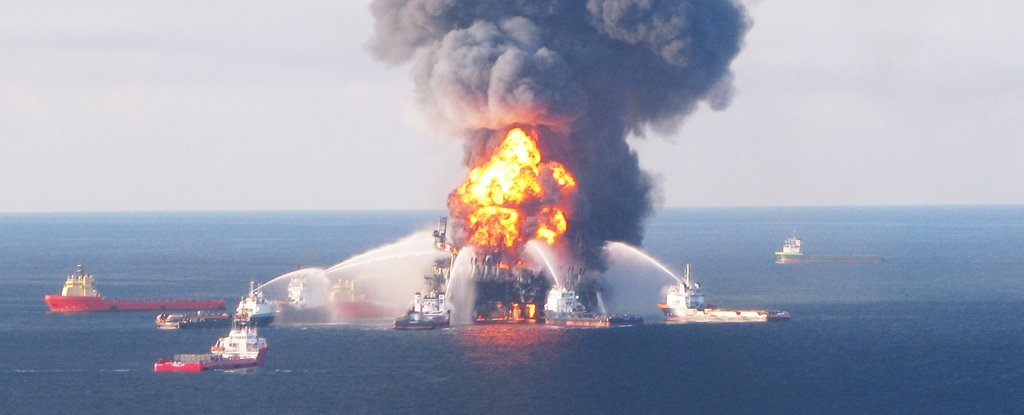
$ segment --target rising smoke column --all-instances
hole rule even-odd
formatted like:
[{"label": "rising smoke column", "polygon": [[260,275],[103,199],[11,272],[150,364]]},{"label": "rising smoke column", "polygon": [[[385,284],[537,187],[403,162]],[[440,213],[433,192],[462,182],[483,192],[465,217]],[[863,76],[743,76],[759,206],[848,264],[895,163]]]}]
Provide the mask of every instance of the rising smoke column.
[{"label": "rising smoke column", "polygon": [[552,1],[500,0],[375,0],[370,6],[376,22],[369,48],[377,59],[395,65],[415,60],[413,74],[417,97],[426,118],[445,130],[466,138],[466,163],[473,167],[485,160],[512,126],[529,126],[541,132],[538,144],[547,159],[560,162],[575,174],[579,185],[567,236],[577,244],[577,254],[591,267],[602,267],[601,246],[610,239],[640,245],[644,222],[652,211],[651,178],[639,168],[638,158],[625,139],[630,135],[643,135],[648,128],[669,134],[703,101],[716,110],[727,106],[732,90],[729,65],[738,52],[750,23],[741,4],[728,0],[556,0]]}]

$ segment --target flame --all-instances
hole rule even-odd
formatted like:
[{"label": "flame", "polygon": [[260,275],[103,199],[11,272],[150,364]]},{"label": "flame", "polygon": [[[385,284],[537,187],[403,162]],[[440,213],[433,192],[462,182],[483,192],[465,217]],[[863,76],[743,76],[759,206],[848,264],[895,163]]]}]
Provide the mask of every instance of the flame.
[{"label": "flame", "polygon": [[[500,146],[494,150],[489,160],[471,169],[465,182],[453,191],[449,198],[449,206],[454,216],[465,218],[468,226],[469,243],[477,247],[518,250],[527,240],[537,238],[553,245],[568,229],[567,209],[568,203],[576,188],[576,179],[564,165],[553,161],[544,162],[536,141],[522,129],[516,128],[509,131]],[[531,230],[526,229],[529,222]]]}]

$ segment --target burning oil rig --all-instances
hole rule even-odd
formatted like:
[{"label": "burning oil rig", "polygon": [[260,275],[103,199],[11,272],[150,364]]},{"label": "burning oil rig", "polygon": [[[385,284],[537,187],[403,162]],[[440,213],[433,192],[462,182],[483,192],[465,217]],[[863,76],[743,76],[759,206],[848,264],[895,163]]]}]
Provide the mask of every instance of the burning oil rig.
[{"label": "burning oil rig", "polygon": [[550,286],[545,276],[519,264],[510,264],[502,260],[500,253],[494,252],[476,256],[472,259],[471,278],[476,296],[473,306],[473,320],[480,323],[493,322],[528,322],[542,321],[544,302]]},{"label": "burning oil rig", "polygon": [[[544,161],[534,138],[522,129],[514,127],[493,151],[490,158],[470,171],[465,181],[449,195],[448,205],[453,218],[453,238],[449,239],[447,217],[441,217],[433,234],[435,248],[450,253],[452,258],[436,262],[432,274],[426,276],[426,294],[418,293],[409,314],[396,321],[396,326],[434,327],[442,324],[419,324],[422,319],[430,320],[443,314],[435,305],[451,305],[462,319],[469,319],[476,323],[525,323],[545,321],[545,307],[553,287],[561,291],[560,298],[571,295],[575,309],[567,314],[558,309],[550,311],[559,314],[562,320],[581,320],[594,318],[576,313],[594,314],[601,309],[599,297],[600,288],[583,267],[571,267],[558,273],[565,274],[564,281],[560,281],[552,264],[542,251],[566,253],[572,245],[564,241],[573,209],[572,201],[576,191],[576,179],[564,165],[555,161]],[[542,264],[525,254],[531,243],[543,259]]]},{"label": "burning oil rig", "polygon": [[[474,294],[471,317],[474,323],[482,324],[493,323],[539,323],[545,320],[545,302],[552,287],[550,276],[544,271],[534,271],[532,265],[524,259],[509,260],[510,254],[499,250],[481,252],[464,251],[472,255],[468,276]],[[451,265],[460,251],[448,242],[446,236],[447,218],[441,217],[434,235],[436,248],[453,253],[452,258],[437,261],[434,265],[432,274],[426,276],[427,285],[436,291],[444,292],[450,280]],[[567,287],[575,292],[580,303],[590,310],[598,310],[600,288],[596,281],[588,276],[584,268],[570,267],[565,271]]]},{"label": "burning oil rig", "polygon": [[[487,159],[471,169],[465,181],[449,195],[448,204],[455,221],[456,243],[474,248],[462,252],[470,255],[468,273],[474,293],[471,317],[475,322],[543,322],[546,298],[555,278],[540,270],[553,271],[549,263],[546,268],[531,262],[525,253],[528,242],[533,241],[552,248],[561,243],[572,214],[572,201],[577,189],[576,179],[567,167],[556,161],[544,160],[534,138],[536,132],[528,132],[520,128],[512,128]],[[597,287],[586,279],[581,269],[575,273],[574,287],[588,303],[593,304]],[[446,238],[447,220],[443,218],[434,234],[439,250],[451,246]]]},{"label": "burning oil rig", "polygon": [[[550,285],[544,275],[533,271],[523,265],[521,261],[513,265],[503,259],[502,251],[494,250],[490,252],[479,252],[465,251],[472,255],[468,276],[474,294],[471,317],[474,322],[482,323],[493,322],[529,322],[542,321],[544,300]],[[452,258],[436,262],[432,275],[427,275],[428,285],[445,292],[450,279],[451,267],[460,250],[447,240],[447,217],[440,217],[437,229],[433,233],[436,249],[452,253]]]}]

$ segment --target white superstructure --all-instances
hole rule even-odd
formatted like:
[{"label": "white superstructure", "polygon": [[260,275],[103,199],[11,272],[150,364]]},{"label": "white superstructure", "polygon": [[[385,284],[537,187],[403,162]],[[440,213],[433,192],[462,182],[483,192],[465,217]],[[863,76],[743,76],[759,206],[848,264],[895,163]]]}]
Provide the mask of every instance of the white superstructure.
[{"label": "white superstructure", "polygon": [[427,316],[441,316],[447,313],[445,302],[445,294],[441,293],[432,292],[425,296],[418,292],[415,293],[411,311],[421,313]]},{"label": "white superstructure", "polygon": [[259,356],[260,351],[267,348],[266,338],[258,337],[257,329],[248,325],[238,325],[229,332],[228,336],[219,338],[210,350],[212,354],[217,354],[224,358],[235,359],[255,359]]},{"label": "white superstructure", "polygon": [[545,312],[550,315],[553,313],[556,315],[560,314],[579,313],[586,312],[586,308],[580,301],[574,290],[570,290],[561,286],[551,287],[548,293],[547,299],[545,305]]},{"label": "white superstructure", "polygon": [[287,288],[288,302],[297,307],[301,307],[305,305],[306,299],[304,295],[306,281],[304,277],[291,277]]},{"label": "white superstructure", "polygon": [[677,284],[669,286],[666,302],[657,306],[666,314],[666,320],[670,322],[765,322],[771,320],[783,320],[791,317],[787,311],[751,309],[725,309],[708,306],[705,301],[705,296],[699,284],[691,281],[689,264],[686,264],[684,279]]},{"label": "white superstructure", "polygon": [[256,288],[255,282],[250,282],[250,290],[249,294],[241,299],[236,309],[235,319],[253,326],[265,326],[270,324],[275,317],[272,305],[269,301],[264,298],[263,293],[261,289]]},{"label": "white superstructure", "polygon": [[792,236],[785,241],[782,251],[776,252],[777,255],[802,255],[801,248],[802,250],[802,241],[798,237]]}]

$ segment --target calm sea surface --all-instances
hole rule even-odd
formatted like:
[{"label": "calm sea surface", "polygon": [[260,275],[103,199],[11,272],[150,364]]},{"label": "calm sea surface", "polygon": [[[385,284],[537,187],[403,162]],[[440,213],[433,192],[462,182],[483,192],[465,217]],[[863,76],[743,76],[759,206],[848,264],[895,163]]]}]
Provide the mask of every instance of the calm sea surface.
[{"label": "calm sea surface", "polygon": [[[253,280],[266,280],[303,266],[328,266],[435,224],[437,212],[0,214],[0,413],[455,413],[519,413],[542,414],[634,413],[867,414],[1024,413],[1024,207],[670,209],[658,213],[648,224],[644,249],[674,271],[689,263],[712,301],[724,306],[789,309],[793,320],[775,324],[650,324],[638,328],[556,329],[539,326],[457,326],[444,331],[393,332],[387,319],[358,324],[273,327],[260,331],[271,346],[265,368],[195,374],[155,374],[151,367],[157,357],[204,351],[222,332],[215,330],[156,331],[152,312],[50,314],[42,300],[43,294],[57,291],[77,262],[84,262],[107,297],[221,297],[232,307]],[[803,239],[805,253],[824,255],[883,255],[885,263],[775,265],[773,254],[793,232]],[[637,281],[610,288],[609,296],[629,297],[625,287],[667,283],[664,275],[650,266],[614,264],[615,279]]]}]

